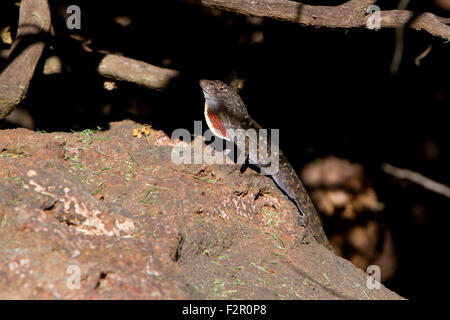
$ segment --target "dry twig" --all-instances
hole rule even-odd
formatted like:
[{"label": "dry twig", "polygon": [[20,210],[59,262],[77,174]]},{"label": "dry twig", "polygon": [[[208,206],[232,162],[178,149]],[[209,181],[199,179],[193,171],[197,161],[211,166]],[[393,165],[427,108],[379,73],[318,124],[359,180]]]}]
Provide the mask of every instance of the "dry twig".
[{"label": "dry twig", "polygon": [[[396,40],[394,52],[391,64],[390,69],[391,74],[397,74],[402,59],[404,46],[404,27],[406,26],[402,26],[395,29],[395,36]],[[398,9],[401,10],[405,10],[409,4],[409,0],[400,0],[399,2]]]},{"label": "dry twig", "polygon": [[421,174],[408,169],[402,169],[386,163],[382,165],[382,170],[387,173],[390,174],[399,179],[405,179],[412,182],[417,184],[428,190],[442,195],[450,199],[450,187],[443,184],[437,182],[426,177]]},{"label": "dry twig", "polygon": [[427,56],[431,51],[432,47],[432,44],[430,44],[422,53],[417,56],[414,60],[416,66],[420,66],[420,60],[421,60]]}]

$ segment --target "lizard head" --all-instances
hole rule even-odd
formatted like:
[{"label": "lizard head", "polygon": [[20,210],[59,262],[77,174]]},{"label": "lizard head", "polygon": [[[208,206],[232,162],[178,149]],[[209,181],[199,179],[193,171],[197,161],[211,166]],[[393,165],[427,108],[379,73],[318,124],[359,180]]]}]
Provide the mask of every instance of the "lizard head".
[{"label": "lizard head", "polygon": [[243,101],[235,90],[221,81],[217,80],[200,80],[200,84],[205,98],[205,118],[209,128],[215,135],[223,139],[230,140],[229,134],[227,133],[228,129],[235,129],[242,128],[244,123],[248,122],[249,116]]}]

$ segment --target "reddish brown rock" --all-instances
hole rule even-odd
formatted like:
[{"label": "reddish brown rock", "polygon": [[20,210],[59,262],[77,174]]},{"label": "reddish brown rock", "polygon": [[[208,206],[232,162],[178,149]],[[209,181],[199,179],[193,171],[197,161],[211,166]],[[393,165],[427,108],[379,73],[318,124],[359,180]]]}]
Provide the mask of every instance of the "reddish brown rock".
[{"label": "reddish brown rock", "polygon": [[140,125],[129,121],[112,123],[109,131],[84,131],[80,133],[39,133],[23,129],[0,131],[0,298],[7,299],[124,299],[229,299],[398,299],[402,298],[385,288],[371,290],[366,287],[367,274],[310,239],[302,240],[304,230],[294,222],[295,205],[286,198],[269,177],[262,176],[248,168],[242,175],[235,165],[176,165],[170,160],[174,143],[160,131],[151,130],[148,139],[133,137],[133,129]]}]

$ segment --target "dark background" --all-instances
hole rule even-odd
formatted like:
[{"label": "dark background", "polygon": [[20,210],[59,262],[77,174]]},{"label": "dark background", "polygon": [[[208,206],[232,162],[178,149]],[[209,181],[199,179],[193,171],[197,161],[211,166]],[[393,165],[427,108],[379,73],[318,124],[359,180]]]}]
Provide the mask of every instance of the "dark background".
[{"label": "dark background", "polygon": [[[389,72],[395,44],[394,29],[375,31],[363,29],[316,29],[273,20],[264,20],[258,25],[245,17],[203,8],[183,1],[71,1],[50,1],[54,34],[44,52],[44,57],[57,54],[63,60],[63,73],[43,76],[43,58],[37,69],[26,98],[20,105],[32,116],[35,129],[50,131],[81,130],[98,126],[107,129],[110,121],[128,118],[165,130],[170,136],[172,130],[182,127],[193,132],[193,121],[203,119],[203,97],[198,83],[198,79],[244,79],[244,87],[240,93],[253,117],[265,128],[279,128],[281,148],[298,171],[310,160],[327,155],[334,155],[362,164],[380,200],[386,206],[378,218],[391,229],[398,254],[399,264],[396,274],[384,285],[407,298],[425,298],[430,296],[430,290],[446,282],[444,259],[448,252],[445,235],[450,208],[450,199],[426,190],[416,185],[395,180],[380,169],[384,162],[419,172],[436,181],[450,185],[448,126],[450,59],[450,43],[421,31],[405,30],[404,38],[405,46],[398,74],[394,75]],[[103,89],[104,79],[95,72],[100,55],[90,54],[81,49],[80,42],[69,36],[75,34],[91,39],[90,49],[118,53],[156,65],[179,70],[183,75],[161,93],[129,83],[117,82],[118,90],[108,91]],[[17,27],[18,9],[13,0],[0,3],[0,29],[7,25]],[[65,7],[72,4],[80,5],[82,14],[82,30],[68,30],[65,25]],[[425,10],[445,15],[429,1],[411,1],[408,8],[419,12]],[[115,16],[130,16],[131,24],[125,28],[113,21]],[[431,44],[432,50],[417,67],[413,60]],[[391,1],[378,1],[382,10],[394,8],[397,4]],[[309,1],[315,4],[338,4],[344,1]],[[14,126],[4,121],[0,121],[0,129]],[[263,42],[252,41],[258,34],[263,36]],[[1,43],[0,50],[9,47]],[[6,63],[0,59],[0,68]]]}]

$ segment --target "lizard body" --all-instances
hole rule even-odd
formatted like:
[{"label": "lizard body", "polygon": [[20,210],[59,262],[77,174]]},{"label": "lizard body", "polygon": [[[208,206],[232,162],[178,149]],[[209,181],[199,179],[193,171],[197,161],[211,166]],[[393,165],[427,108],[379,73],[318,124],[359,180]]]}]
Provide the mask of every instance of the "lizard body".
[{"label": "lizard body", "polygon": [[[209,128],[218,137],[235,142],[239,137],[236,133],[237,128],[246,130],[253,129],[257,131],[263,128],[251,118],[242,100],[236,91],[221,81],[217,80],[201,80],[200,85],[203,91],[205,99],[205,118]],[[294,203],[302,215],[302,224],[311,231],[315,239],[323,245],[331,249],[331,246],[325,234],[318,215],[310,198],[303,184],[288,160],[280,150],[274,150],[275,154],[278,158],[278,171],[270,174],[278,186],[278,187],[283,190]],[[267,164],[262,162],[259,158],[249,153],[249,149],[252,144],[256,146],[258,150],[267,150],[267,145],[271,143],[269,136],[260,139],[259,135],[253,136],[246,136],[245,153],[251,162],[262,168],[266,168]],[[263,149],[259,149],[261,143],[264,143]]]}]

